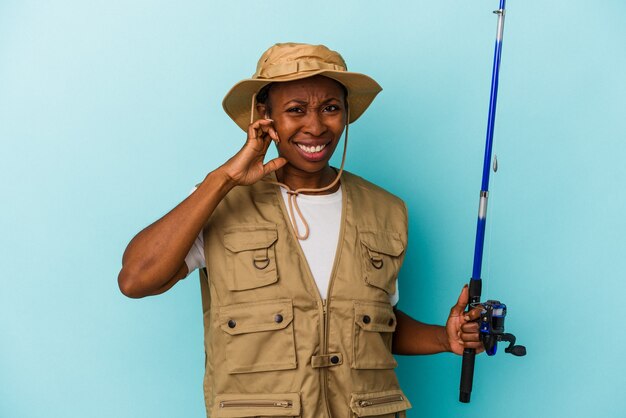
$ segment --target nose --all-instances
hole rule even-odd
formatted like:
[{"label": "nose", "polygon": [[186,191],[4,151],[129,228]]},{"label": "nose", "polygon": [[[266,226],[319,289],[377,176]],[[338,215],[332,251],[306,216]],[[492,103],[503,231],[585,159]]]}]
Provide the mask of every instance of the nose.
[{"label": "nose", "polygon": [[315,137],[319,137],[326,132],[327,128],[319,112],[308,112],[306,116],[304,121],[303,132],[310,135]]}]

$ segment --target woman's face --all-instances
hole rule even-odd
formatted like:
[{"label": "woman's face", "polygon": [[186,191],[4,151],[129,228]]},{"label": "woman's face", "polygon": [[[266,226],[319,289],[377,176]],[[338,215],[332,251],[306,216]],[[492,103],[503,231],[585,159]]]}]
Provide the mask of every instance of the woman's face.
[{"label": "woman's face", "polygon": [[287,159],[289,166],[305,173],[317,173],[328,167],[328,163],[336,148],[346,123],[346,106],[344,88],[337,82],[324,76],[316,76],[305,79],[273,84],[268,95],[267,105],[258,105],[259,113],[273,119],[275,128],[281,141],[277,146],[279,155]]}]

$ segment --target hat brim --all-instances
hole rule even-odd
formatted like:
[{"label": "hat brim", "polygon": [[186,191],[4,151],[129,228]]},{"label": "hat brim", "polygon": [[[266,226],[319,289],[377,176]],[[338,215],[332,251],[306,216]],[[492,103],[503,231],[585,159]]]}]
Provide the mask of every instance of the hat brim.
[{"label": "hat brim", "polygon": [[356,121],[367,109],[382,88],[375,80],[365,74],[343,71],[323,70],[301,73],[274,79],[247,79],[235,84],[225,96],[222,104],[225,111],[242,130],[247,131],[250,121],[251,104],[252,96],[267,84],[293,81],[319,75],[333,79],[345,86],[348,92],[348,103],[350,119],[349,123]]}]

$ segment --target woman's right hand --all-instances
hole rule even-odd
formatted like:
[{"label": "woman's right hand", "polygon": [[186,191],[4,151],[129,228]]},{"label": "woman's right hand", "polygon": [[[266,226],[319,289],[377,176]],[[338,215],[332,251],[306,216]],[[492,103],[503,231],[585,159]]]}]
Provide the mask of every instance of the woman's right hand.
[{"label": "woman's right hand", "polygon": [[249,125],[247,141],[240,151],[223,165],[210,173],[194,192],[168,213],[136,235],[128,245],[124,253],[121,270],[118,277],[119,289],[127,296],[136,298],[165,292],[189,273],[184,259],[202,229],[219,203],[234,185],[250,185],[286,164],[287,160],[279,157],[263,164],[264,157],[272,140],[280,141],[271,119],[261,119]]},{"label": "woman's right hand", "polygon": [[255,183],[268,174],[284,166],[287,162],[286,158],[280,157],[276,158],[264,164],[264,159],[270,144],[274,140],[277,144],[280,140],[278,134],[273,125],[273,120],[269,119],[260,119],[249,125],[247,138],[246,142],[240,151],[231,158],[220,168],[234,185],[250,185]]}]

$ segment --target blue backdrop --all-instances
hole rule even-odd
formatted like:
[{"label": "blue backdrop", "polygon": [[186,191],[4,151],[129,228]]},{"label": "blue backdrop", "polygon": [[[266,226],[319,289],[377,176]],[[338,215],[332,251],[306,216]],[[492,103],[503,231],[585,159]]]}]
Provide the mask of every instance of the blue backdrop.
[{"label": "blue backdrop", "polygon": [[[181,201],[195,184],[239,149],[245,137],[221,109],[221,98],[235,82],[252,74],[260,53],[276,41],[323,43],[343,53],[351,69],[372,75],[385,89],[362,119],[352,127],[347,167],[405,199],[410,210],[410,245],[401,277],[401,309],[424,321],[441,324],[470,274],[495,30],[497,1],[351,1],[316,3],[230,1],[6,0],[0,1],[0,263],[0,416],[8,418],[63,417],[203,417],[202,380],[204,362],[199,284],[196,273],[163,296],[130,301],[119,293],[116,281],[123,250],[133,235]],[[508,327],[530,351],[524,359],[503,355],[478,358],[472,404],[457,403],[460,358],[449,354],[399,359],[399,377],[414,407],[409,417],[476,417],[486,413],[516,417],[626,417],[624,345],[626,341],[621,308],[626,287],[626,163],[626,75],[626,4],[623,0],[513,1],[508,3],[495,146],[501,168],[493,178],[486,247],[484,296],[500,298],[509,305]]]}]

